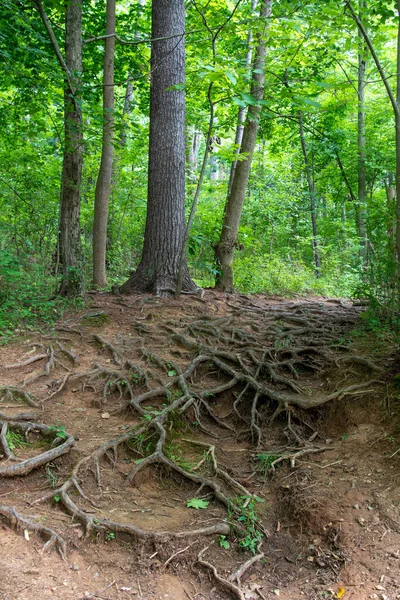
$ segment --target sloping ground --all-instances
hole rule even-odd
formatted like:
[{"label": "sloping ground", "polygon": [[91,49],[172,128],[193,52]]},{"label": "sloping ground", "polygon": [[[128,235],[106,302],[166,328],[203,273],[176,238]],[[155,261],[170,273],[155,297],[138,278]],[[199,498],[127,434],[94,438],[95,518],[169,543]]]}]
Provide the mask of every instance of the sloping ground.
[{"label": "sloping ground", "polygon": [[[49,333],[36,332],[0,350],[0,511],[4,522],[0,534],[0,598],[169,598],[309,598],[400,598],[400,512],[398,483],[400,460],[396,390],[388,387],[394,365],[349,337],[359,318],[360,306],[321,299],[290,301],[262,297],[228,296],[208,291],[203,299],[189,295],[178,301],[139,296],[119,297],[97,293],[89,310],[71,316]],[[9,527],[20,529],[23,536],[16,536]]]}]

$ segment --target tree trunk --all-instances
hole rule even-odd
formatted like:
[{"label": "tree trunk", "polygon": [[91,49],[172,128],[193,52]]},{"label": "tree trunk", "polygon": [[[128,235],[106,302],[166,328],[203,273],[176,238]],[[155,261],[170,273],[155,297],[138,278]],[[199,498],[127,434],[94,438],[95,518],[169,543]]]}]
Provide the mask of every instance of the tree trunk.
[{"label": "tree trunk", "polygon": [[302,111],[298,112],[300,132],[300,138],[305,168],[308,187],[310,202],[310,208],[312,227],[312,243],[313,257],[315,268],[315,272],[316,278],[320,276],[321,263],[319,254],[316,209],[315,186],[311,174],[308,157],[307,147],[304,132]]},{"label": "tree trunk", "polygon": [[199,145],[199,134],[194,125],[190,130],[189,135],[188,163],[188,177],[190,182],[192,183],[196,181],[196,174],[198,158]]},{"label": "tree trunk", "polygon": [[[184,37],[173,37],[183,33],[185,29],[185,0],[152,0],[152,38],[157,40],[152,43],[151,62],[152,78],[150,92],[150,135],[147,213],[143,254],[138,268],[121,288],[122,293],[133,291],[153,292],[166,297],[175,293],[185,229],[185,95],[183,89],[169,89],[185,82],[185,56]],[[197,287],[191,280],[185,263],[183,274],[183,290],[193,290]]]},{"label": "tree trunk", "polygon": [[259,125],[259,121],[261,113],[261,107],[259,103],[264,97],[265,71],[265,64],[266,50],[265,37],[268,27],[268,19],[271,14],[273,0],[263,0],[260,9],[260,18],[263,22],[263,27],[261,32],[257,34],[257,44],[253,68],[253,76],[251,88],[251,95],[256,103],[249,106],[247,120],[244,127],[240,153],[247,155],[247,159],[237,163],[232,183],[231,190],[228,194],[220,239],[215,249],[217,261],[220,269],[216,279],[216,287],[226,291],[234,291],[232,266],[235,246],[246,192]]},{"label": "tree trunk", "polygon": [[[365,153],[366,147],[366,117],[365,100],[366,72],[367,62],[366,55],[367,49],[361,32],[359,32],[358,77],[358,200],[357,223],[358,232],[360,247],[360,256],[364,265],[367,263],[368,255],[368,241],[366,224],[367,218],[366,202],[367,198],[366,173],[366,157]],[[365,0],[359,0],[359,14],[361,20],[365,10]]]},{"label": "tree trunk", "polygon": [[[242,141],[245,121],[246,115],[246,111],[245,107],[240,107],[238,112],[237,127],[236,125],[235,140],[236,154],[240,153],[240,149]],[[247,47],[246,60],[245,64],[246,66],[246,70],[250,69],[251,64],[252,60],[252,32],[249,30],[247,38]],[[234,160],[231,165],[229,182],[228,187],[228,194],[230,194],[232,187],[235,172],[238,160]],[[251,7],[252,14],[255,10],[257,5],[258,0],[252,0]]]},{"label": "tree trunk", "polygon": [[129,129],[128,120],[131,111],[131,107],[133,100],[133,90],[132,77],[129,73],[124,100],[123,115],[122,130],[119,143],[122,149],[126,146],[128,130]]},{"label": "tree trunk", "polygon": [[397,35],[397,50],[396,73],[396,96],[394,93],[389,80],[381,63],[367,31],[364,26],[362,21],[359,17],[354,9],[350,0],[345,0],[345,4],[349,9],[351,16],[357,24],[359,30],[362,35],[374,61],[392,106],[395,119],[396,160],[396,182],[395,184],[396,190],[396,249],[397,273],[396,277],[397,299],[397,304],[400,305],[400,0],[396,0],[396,5],[398,22]]},{"label": "tree trunk", "polygon": [[111,186],[114,151],[114,61],[115,37],[110,34],[115,34],[115,0],[107,0],[106,9],[106,35],[110,36],[105,39],[103,87],[103,119],[104,117],[101,161],[95,191],[93,237],[93,283],[95,287],[106,285],[106,255],[108,211]]},{"label": "tree trunk", "polygon": [[84,288],[84,275],[83,271],[80,224],[80,204],[83,149],[82,116],[78,99],[79,87],[81,83],[82,61],[82,0],[72,0],[66,4],[65,63],[69,73],[69,82],[65,81],[64,102],[64,119],[65,135],[61,190],[60,217],[60,260],[62,268],[62,281],[59,293],[65,296],[73,296],[82,295]]},{"label": "tree trunk", "polygon": [[390,172],[385,179],[385,187],[387,203],[386,202],[387,212],[387,253],[390,264],[396,256],[395,247],[395,218],[396,196],[396,189],[394,183],[394,178],[393,173]]}]

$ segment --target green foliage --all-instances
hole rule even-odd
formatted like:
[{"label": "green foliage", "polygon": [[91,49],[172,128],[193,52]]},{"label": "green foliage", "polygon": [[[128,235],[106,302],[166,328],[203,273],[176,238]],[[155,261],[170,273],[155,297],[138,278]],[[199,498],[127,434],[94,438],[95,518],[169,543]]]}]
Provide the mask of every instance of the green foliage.
[{"label": "green foliage", "polygon": [[262,499],[256,496],[239,496],[233,500],[229,508],[229,516],[231,524],[237,531],[239,538],[238,547],[245,551],[250,551],[255,554],[259,545],[263,538],[263,531],[260,525],[260,520],[256,510],[257,504],[262,503]]},{"label": "green foliage", "polygon": [[24,437],[21,433],[12,430],[8,430],[6,435],[6,439],[8,444],[11,451],[15,451],[14,450],[28,445]]},{"label": "green foliage", "polygon": [[50,299],[54,291],[54,279],[49,278],[43,267],[36,263],[34,259],[28,265],[28,257],[22,262],[12,251],[0,248],[0,341],[5,342],[15,333],[19,333],[24,329],[35,329],[44,325],[51,326],[68,310],[81,307],[84,301],[77,299],[66,299],[58,297]]},{"label": "green foliage", "polygon": [[271,470],[271,466],[281,455],[268,452],[263,452],[256,455],[257,463],[257,470],[261,471],[265,479]]},{"label": "green foliage", "polygon": [[193,508],[197,510],[202,509],[207,509],[210,503],[206,500],[201,498],[193,498],[189,500],[188,499],[186,506],[189,508]]},{"label": "green foliage", "polygon": [[57,425],[50,426],[49,430],[54,434],[54,438],[56,439],[65,440],[67,439],[67,435],[66,431],[65,426],[59,424],[55,424]]},{"label": "green foliage", "polygon": [[225,535],[220,535],[218,539],[218,542],[220,547],[225,549],[229,549],[230,547],[230,543]]}]

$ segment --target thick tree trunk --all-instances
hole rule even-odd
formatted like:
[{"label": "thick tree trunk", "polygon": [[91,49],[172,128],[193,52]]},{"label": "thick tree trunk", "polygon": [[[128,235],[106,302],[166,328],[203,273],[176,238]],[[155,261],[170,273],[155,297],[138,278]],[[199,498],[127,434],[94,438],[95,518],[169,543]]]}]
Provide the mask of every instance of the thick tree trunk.
[{"label": "thick tree trunk", "polygon": [[[152,0],[152,38],[158,40],[152,43],[151,64],[152,79],[150,93],[150,131],[148,197],[144,247],[141,261],[136,271],[121,288],[122,293],[133,291],[153,292],[163,296],[175,293],[185,229],[185,97],[183,89],[169,89],[185,82],[185,56],[184,37],[170,37],[184,33],[185,27],[185,0]],[[196,285],[190,280],[186,264],[183,271],[183,289],[189,290],[196,289]]]},{"label": "thick tree trunk", "polygon": [[272,0],[262,0],[260,11],[260,17],[263,22],[263,30],[257,34],[257,44],[253,68],[253,76],[251,88],[251,95],[258,102],[249,106],[247,120],[244,127],[240,153],[247,155],[247,160],[238,161],[235,170],[231,190],[228,194],[220,239],[215,249],[217,261],[219,265],[219,273],[216,280],[216,287],[223,290],[230,291],[234,290],[232,264],[242,210],[252,162],[252,158],[256,142],[261,112],[261,107],[259,103],[264,97],[265,71],[265,64],[266,50],[265,37],[268,26],[268,19],[271,14]]},{"label": "thick tree trunk", "polygon": [[[358,232],[360,247],[360,256],[365,265],[368,259],[367,215],[367,208],[366,204],[367,198],[366,169],[366,119],[365,98],[366,76],[367,61],[366,57],[367,49],[361,32],[359,32],[358,77],[358,200],[357,223]],[[365,10],[365,0],[359,0],[359,10],[361,20]]]},{"label": "thick tree trunk", "polygon": [[[82,295],[84,288],[84,275],[83,271],[80,224],[80,204],[83,151],[82,116],[77,96],[81,81],[82,63],[82,0],[72,0],[66,4],[65,63],[69,73],[69,82],[65,82],[64,103],[64,117],[65,137],[61,189],[60,220],[60,260],[62,268],[62,281],[59,293],[63,295],[73,296]],[[70,85],[72,87],[73,98],[71,92]]]},{"label": "thick tree trunk", "polygon": [[106,258],[108,211],[111,187],[114,151],[114,61],[115,39],[111,34],[115,33],[116,20],[115,15],[115,0],[107,0],[106,11],[106,35],[110,35],[105,40],[103,87],[103,114],[104,122],[103,129],[101,161],[95,191],[93,237],[93,285],[97,286],[106,286]]},{"label": "thick tree trunk", "polygon": [[310,202],[310,209],[312,228],[312,247],[316,278],[320,276],[321,262],[319,253],[318,242],[317,215],[316,217],[316,201],[314,180],[311,175],[306,142],[304,134],[302,110],[298,112],[299,118],[300,138],[304,162]]}]

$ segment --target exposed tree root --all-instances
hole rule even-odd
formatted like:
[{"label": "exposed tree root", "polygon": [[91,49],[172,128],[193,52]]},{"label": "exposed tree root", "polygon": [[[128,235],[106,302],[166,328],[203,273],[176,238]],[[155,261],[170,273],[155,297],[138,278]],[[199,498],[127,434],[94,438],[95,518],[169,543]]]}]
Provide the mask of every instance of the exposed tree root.
[{"label": "exposed tree root", "polygon": [[[254,493],[219,464],[215,445],[207,440],[221,438],[221,429],[232,439],[237,435],[248,436],[257,447],[261,447],[266,423],[271,423],[280,413],[287,416],[286,434],[292,444],[270,465],[273,471],[280,462],[288,461],[293,468],[300,457],[332,448],[312,445],[313,438],[293,426],[292,415],[305,427],[301,411],[315,409],[332,400],[360,394],[379,383],[376,379],[365,380],[365,370],[380,373],[380,367],[360,356],[342,356],[348,350],[345,343],[336,344],[338,337],[345,339],[346,333],[357,317],[358,309],[323,305],[312,302],[296,302],[261,308],[247,298],[239,298],[230,303],[230,315],[199,315],[163,323],[133,321],[136,338],[108,340],[97,334],[83,335],[79,328],[62,325],[56,329],[79,335],[82,341],[89,344],[95,342],[100,354],[109,356],[114,364],[103,365],[100,358],[86,371],[77,371],[78,356],[55,340],[44,352],[7,367],[20,368],[40,360],[46,360],[43,370],[23,380],[25,386],[50,373],[59,366],[68,372],[54,381],[48,398],[63,394],[71,381],[82,381],[82,389],[94,391],[94,404],[111,406],[110,412],[124,411],[134,416],[136,424],[124,433],[105,442],[78,460],[64,483],[30,504],[57,500],[58,506],[83,524],[86,530],[121,532],[146,541],[230,533],[232,528],[224,518],[212,526],[172,531],[148,531],[132,523],[124,523],[100,516],[93,509],[99,508],[104,495],[104,472],[110,465],[116,477],[124,476],[124,486],[136,485],[137,476],[150,466],[160,465],[183,480],[211,494],[234,520],[244,506],[232,501],[239,496],[252,500]],[[70,435],[58,445],[30,459],[19,461],[6,440],[9,429],[19,430],[27,437],[31,430],[54,438],[54,429],[25,419],[26,415],[10,418],[0,414],[0,446],[6,459],[0,467],[0,477],[23,475],[58,458],[72,447],[75,439]],[[205,450],[194,466],[186,468],[168,453],[168,445],[177,420],[184,420],[188,437],[179,436],[181,442]],[[206,548],[199,553],[198,562],[211,571],[218,582],[238,598],[244,598],[239,579],[264,554],[260,553],[246,561],[227,581],[220,576],[214,566],[202,558]],[[335,365],[359,364],[364,374],[350,372],[337,389],[332,389],[326,374]],[[30,393],[21,388],[3,387],[0,391],[0,400],[20,400],[37,409],[41,406]],[[42,533],[65,554],[65,546],[44,527]],[[121,456],[128,449],[138,457],[129,469]],[[87,478],[94,478],[96,493],[87,490]],[[21,516],[6,507],[0,507],[0,514]],[[193,439],[196,430],[203,433],[206,441]],[[146,450],[138,442],[144,439],[152,439]],[[69,360],[70,368],[61,362],[60,353]],[[326,384],[321,388],[321,377],[325,377]],[[178,359],[170,361],[171,354]],[[162,349],[156,354],[153,348]]]},{"label": "exposed tree root", "polygon": [[[69,451],[75,442],[74,437],[69,434],[65,434],[65,439],[58,438],[54,429],[46,425],[32,422],[24,422],[13,420],[4,421],[0,418],[0,425],[1,429],[0,442],[5,455],[9,460],[16,461],[11,464],[2,466],[0,461],[0,477],[6,477],[23,476],[40,467],[56,459]],[[19,461],[15,455],[10,450],[6,437],[8,429],[13,429],[23,433],[27,441],[30,432],[38,432],[48,438],[59,441],[59,445],[56,446],[31,458]]]},{"label": "exposed tree root", "polygon": [[66,543],[61,536],[58,535],[54,530],[39,524],[35,523],[26,517],[22,515],[13,507],[4,506],[0,505],[0,514],[9,522],[11,526],[18,530],[21,529],[34,531],[38,533],[47,540],[43,548],[44,552],[48,551],[53,548],[56,548],[62,558],[65,559],[67,554]]},{"label": "exposed tree root", "polygon": [[224,588],[228,590],[234,594],[240,600],[245,600],[245,596],[243,591],[236,585],[231,581],[227,579],[222,578],[218,573],[216,567],[207,561],[202,558],[203,555],[209,547],[209,545],[200,551],[197,558],[197,563],[205,567],[211,571],[216,581]]},{"label": "exposed tree root", "polygon": [[20,388],[13,386],[0,386],[0,407],[2,402],[3,401],[9,401],[11,402],[21,400],[26,403],[30,406],[37,408],[41,408],[42,406],[34,397],[32,394]]}]

